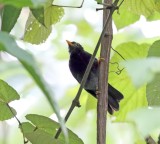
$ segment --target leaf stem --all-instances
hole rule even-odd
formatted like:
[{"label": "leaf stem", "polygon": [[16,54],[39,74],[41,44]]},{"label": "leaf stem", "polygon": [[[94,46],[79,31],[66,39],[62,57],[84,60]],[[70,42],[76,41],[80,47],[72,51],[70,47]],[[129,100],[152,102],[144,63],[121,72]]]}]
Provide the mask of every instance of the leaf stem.
[{"label": "leaf stem", "polygon": [[12,110],[12,109],[9,105],[8,103],[6,104],[7,106],[10,110],[13,115],[17,121],[21,130],[23,136],[23,140],[24,144],[28,143],[28,140],[25,140],[24,132],[22,126],[22,124],[15,114]]}]

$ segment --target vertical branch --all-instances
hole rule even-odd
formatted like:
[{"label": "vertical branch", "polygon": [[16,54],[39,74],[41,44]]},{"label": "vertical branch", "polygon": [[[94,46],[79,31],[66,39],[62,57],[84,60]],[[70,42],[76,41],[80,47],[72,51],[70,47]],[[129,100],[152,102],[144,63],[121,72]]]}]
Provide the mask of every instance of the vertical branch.
[{"label": "vertical branch", "polygon": [[[146,142],[146,144],[156,144],[156,143],[153,138],[149,135],[145,140]],[[158,142],[158,144],[159,144],[159,143]]]},{"label": "vertical branch", "polygon": [[[109,20],[108,18],[110,14],[111,16],[111,9],[104,9],[103,14],[103,27],[106,20],[107,20],[107,18],[109,22],[108,26],[105,31],[105,36],[102,38],[101,45],[100,59],[103,59],[103,61],[101,61],[99,71],[99,84],[98,88],[99,92],[100,92],[98,96],[97,113],[97,144],[106,144],[106,126],[107,118],[108,100],[108,75],[109,61],[110,53],[112,38],[112,22],[110,18]],[[112,5],[112,0],[104,0],[104,3],[108,5]]]}]

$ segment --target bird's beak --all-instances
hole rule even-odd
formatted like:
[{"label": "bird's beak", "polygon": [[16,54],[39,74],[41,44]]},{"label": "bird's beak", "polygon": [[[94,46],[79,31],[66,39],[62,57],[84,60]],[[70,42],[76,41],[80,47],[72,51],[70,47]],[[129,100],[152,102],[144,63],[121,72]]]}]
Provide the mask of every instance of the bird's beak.
[{"label": "bird's beak", "polygon": [[67,39],[66,42],[67,42],[69,46],[73,46],[72,42],[68,41]]}]

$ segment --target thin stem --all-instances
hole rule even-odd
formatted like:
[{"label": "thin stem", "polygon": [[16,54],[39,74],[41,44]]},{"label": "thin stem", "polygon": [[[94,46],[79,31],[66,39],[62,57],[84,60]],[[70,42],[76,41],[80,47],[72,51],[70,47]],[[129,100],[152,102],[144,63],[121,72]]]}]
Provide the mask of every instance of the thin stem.
[{"label": "thin stem", "polygon": [[22,132],[23,138],[23,140],[24,144],[28,143],[28,139],[26,142],[23,130],[22,125],[20,121],[12,110],[10,106],[9,105],[8,103],[7,105],[13,115],[17,121]]},{"label": "thin stem", "polygon": [[122,0],[118,7],[120,7],[124,1],[125,0]]},{"label": "thin stem", "polygon": [[118,51],[111,47],[113,51],[117,53],[124,61],[125,59]]}]

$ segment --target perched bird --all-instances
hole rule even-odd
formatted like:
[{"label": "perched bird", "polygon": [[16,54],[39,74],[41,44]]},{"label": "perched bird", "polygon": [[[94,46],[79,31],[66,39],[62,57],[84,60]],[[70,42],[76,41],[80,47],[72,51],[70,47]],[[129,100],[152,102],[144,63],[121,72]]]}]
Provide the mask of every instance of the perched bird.
[{"label": "perched bird", "polygon": [[[80,84],[82,79],[88,64],[92,55],[84,50],[82,46],[78,43],[74,42],[69,42],[71,41],[66,40],[68,44],[70,57],[69,62],[69,67],[72,74],[76,80],[77,80]],[[92,67],[85,85],[84,88],[86,91],[96,98],[97,98],[96,91],[97,91],[98,83],[98,66],[99,64],[97,59],[95,58],[94,62]],[[123,96],[122,93],[121,93],[109,84],[108,85],[108,112],[111,114],[113,114],[114,111],[118,111],[119,109],[119,103],[122,98],[123,100]]]}]

